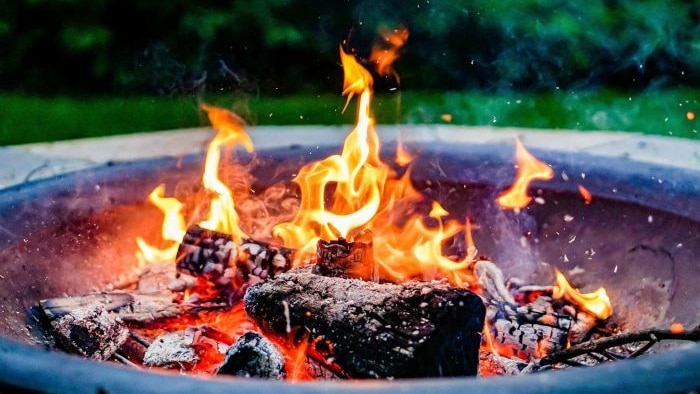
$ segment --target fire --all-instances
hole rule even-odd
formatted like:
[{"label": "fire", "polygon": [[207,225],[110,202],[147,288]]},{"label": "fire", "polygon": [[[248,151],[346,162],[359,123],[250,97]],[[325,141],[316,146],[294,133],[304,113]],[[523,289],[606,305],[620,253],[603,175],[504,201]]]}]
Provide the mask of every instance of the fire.
[{"label": "fire", "polygon": [[398,74],[393,70],[392,65],[395,60],[399,58],[399,50],[406,42],[410,32],[404,28],[399,28],[391,30],[386,28],[381,28],[380,33],[382,40],[373,46],[369,60],[376,65],[376,69],[379,74],[383,76],[392,75],[398,80]]},{"label": "fire", "polygon": [[401,139],[400,138],[397,142],[396,155],[395,159],[395,163],[402,167],[404,167],[413,162],[414,158],[411,153],[407,151]]},{"label": "fire", "polygon": [[587,205],[591,203],[592,201],[592,196],[591,192],[581,185],[578,185],[578,189],[580,194],[584,200]]},{"label": "fire", "polygon": [[[234,240],[239,243],[247,236],[239,227],[239,219],[231,191],[219,178],[219,168],[222,148],[241,145],[249,152],[253,152],[253,144],[243,128],[244,121],[233,113],[224,109],[214,107],[202,104],[201,108],[206,111],[211,122],[217,133],[209,145],[206,157],[202,181],[205,188],[210,194],[208,218],[198,223],[202,227],[231,234]],[[142,263],[174,260],[176,256],[178,245],[186,231],[185,220],[182,211],[183,204],[174,197],[164,198],[164,185],[156,187],[149,196],[149,200],[164,213],[162,228],[162,234],[163,240],[175,242],[165,249],[159,249],[150,245],[141,238],[136,238],[139,249],[139,258]]]},{"label": "fire", "polygon": [[518,209],[526,207],[530,202],[533,199],[526,194],[530,183],[534,180],[549,180],[553,178],[553,170],[547,165],[537,159],[525,149],[520,140],[516,138],[516,159],[518,169],[516,179],[511,187],[498,197],[497,201],[500,206],[507,209]]},{"label": "fire", "polygon": [[556,284],[553,289],[553,299],[564,298],[590,313],[601,319],[606,319],[612,315],[613,310],[605,289],[602,286],[592,293],[582,293],[572,287],[563,274],[559,271],[555,269],[556,277]]},{"label": "fire", "polygon": [[413,213],[415,206],[423,203],[424,197],[412,187],[409,167],[401,177],[379,158],[380,145],[370,110],[372,77],[354,58],[341,49],[340,54],[345,73],[343,94],[350,100],[353,95],[359,95],[356,126],[346,139],[341,153],[304,166],[294,180],[301,188],[300,210],[291,222],[278,224],[273,230],[274,235],[282,239],[285,246],[295,248],[300,251],[297,256],[300,262],[312,255],[319,239],[330,240],[341,237],[351,240],[367,230],[374,235],[374,262],[379,265],[380,276],[398,281],[413,278],[429,279],[446,276],[453,284],[461,285],[471,280],[469,260],[455,261],[442,255],[442,244],[464,230],[465,226],[452,220],[445,220],[446,211],[434,203],[432,211],[428,218]]},{"label": "fire", "polygon": [[684,325],[681,323],[675,322],[677,323],[672,323],[670,326],[670,331],[675,334],[680,334],[684,332],[685,330]]}]

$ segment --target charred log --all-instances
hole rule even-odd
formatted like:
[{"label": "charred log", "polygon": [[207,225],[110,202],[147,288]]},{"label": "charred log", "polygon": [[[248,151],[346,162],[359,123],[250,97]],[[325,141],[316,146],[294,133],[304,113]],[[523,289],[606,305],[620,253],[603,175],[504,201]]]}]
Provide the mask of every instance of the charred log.
[{"label": "charred log", "polygon": [[148,348],[145,353],[143,361],[144,365],[151,366],[169,367],[178,366],[188,368],[193,366],[199,361],[199,357],[194,347],[195,339],[193,332],[183,331],[176,331],[158,336]]},{"label": "charred log", "polygon": [[247,377],[280,380],[285,378],[285,362],[284,358],[275,345],[261,335],[253,331],[249,331],[239,338],[226,352],[225,360],[217,370],[217,374],[222,374],[243,377]]},{"label": "charred log", "polygon": [[211,281],[218,281],[222,279],[227,268],[231,267],[237,258],[238,251],[235,243],[230,235],[221,232],[205,229],[197,225],[193,225],[188,228],[178,249],[176,260],[177,270],[193,276],[203,276]]},{"label": "charred log", "polygon": [[478,352],[485,312],[483,303],[479,297],[467,290],[454,288],[442,282],[410,282],[403,284],[382,284],[354,279],[332,278],[313,274],[311,266],[287,271],[273,279],[250,287],[245,296],[245,310],[265,329],[280,334],[289,333],[293,327],[303,327],[316,335],[325,337],[332,345],[334,361],[352,378],[386,378],[475,375],[478,367]]},{"label": "charred log", "polygon": [[65,314],[51,322],[52,332],[60,346],[66,350],[90,358],[102,361],[109,359],[129,337],[129,331],[116,314],[108,312],[103,304],[96,302],[91,304],[74,309],[69,314]]},{"label": "charred log", "polygon": [[95,304],[101,304],[107,312],[115,312],[124,322],[146,323],[163,318],[174,317],[185,311],[185,307],[174,303],[174,297],[171,293],[141,294],[122,292],[112,292],[108,293],[96,293],[78,296],[53,298],[40,301],[40,308],[49,323],[63,316],[72,314],[84,307]]},{"label": "charred log", "polygon": [[377,266],[374,262],[373,255],[373,241],[370,233],[363,233],[353,242],[349,242],[343,238],[331,241],[319,240],[317,244],[316,255],[316,263],[314,266],[314,273],[319,275],[346,278],[354,278],[368,280],[378,280]]}]

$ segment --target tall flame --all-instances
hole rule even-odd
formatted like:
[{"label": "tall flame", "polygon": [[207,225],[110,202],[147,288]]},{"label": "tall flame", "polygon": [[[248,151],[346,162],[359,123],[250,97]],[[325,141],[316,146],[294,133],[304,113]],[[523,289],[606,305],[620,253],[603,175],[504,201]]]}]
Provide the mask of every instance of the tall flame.
[{"label": "tall flame", "polygon": [[[249,152],[253,152],[253,144],[243,128],[244,121],[232,112],[203,104],[201,108],[206,111],[211,122],[217,133],[208,147],[202,181],[205,188],[210,194],[208,218],[198,223],[202,227],[231,234],[237,243],[247,236],[239,227],[239,220],[231,190],[219,179],[219,168],[221,157],[221,151],[223,147],[241,145]],[[160,185],[149,194],[149,200],[163,212],[162,236],[163,240],[175,242],[163,250],[152,246],[141,238],[137,238],[141,263],[174,260],[176,256],[178,245],[186,232],[185,219],[182,212],[183,203],[172,197],[168,198],[164,197],[164,186]]]},{"label": "tall flame", "polygon": [[527,193],[527,189],[532,181],[537,179],[544,180],[549,180],[553,178],[553,170],[547,165],[537,159],[525,149],[520,140],[516,138],[516,160],[518,168],[516,179],[511,187],[498,197],[497,201],[503,208],[510,209],[518,209],[526,207],[532,199]]},{"label": "tall flame", "polygon": [[[300,210],[291,222],[278,224],[273,230],[274,235],[282,239],[285,246],[299,249],[298,257],[300,261],[312,255],[319,239],[330,240],[342,237],[351,240],[367,229],[374,235],[374,261],[379,267],[380,275],[396,280],[418,277],[426,279],[445,277],[457,285],[468,284],[472,279],[468,258],[457,262],[442,255],[442,244],[466,229],[463,224],[443,219],[448,213],[435,202],[429,219],[414,213],[415,207],[423,201],[422,195],[414,189],[410,181],[410,168],[400,177],[379,159],[380,145],[370,110],[372,78],[368,71],[361,66],[352,55],[345,53],[341,48],[340,55],[345,73],[343,94],[348,96],[359,95],[356,126],[346,139],[341,153],[304,166],[295,179],[301,190]],[[426,224],[426,219],[434,224]]]},{"label": "tall flame", "polygon": [[572,287],[564,276],[559,270],[555,270],[556,278],[556,284],[553,288],[553,299],[564,298],[601,319],[606,319],[611,316],[613,311],[610,300],[605,290],[602,286],[592,293],[582,293]]}]

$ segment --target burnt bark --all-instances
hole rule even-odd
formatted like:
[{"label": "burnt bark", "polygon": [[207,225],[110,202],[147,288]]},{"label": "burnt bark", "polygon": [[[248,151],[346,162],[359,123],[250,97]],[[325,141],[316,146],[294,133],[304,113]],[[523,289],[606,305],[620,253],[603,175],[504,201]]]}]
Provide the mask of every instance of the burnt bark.
[{"label": "burnt bark", "polygon": [[96,293],[77,296],[61,297],[43,300],[38,303],[47,321],[51,322],[63,316],[71,314],[82,308],[96,303],[101,305],[108,311],[113,312],[126,322],[147,323],[163,318],[174,317],[185,311],[186,307],[173,303],[174,297],[171,293],[143,294],[120,292],[108,292],[104,293]]},{"label": "burnt bark", "polygon": [[476,375],[478,366],[478,352],[485,313],[483,302],[479,297],[467,290],[454,288],[443,282],[410,282],[398,284],[368,282],[355,279],[325,277],[312,273],[312,266],[291,270],[275,278],[248,288],[245,297],[245,310],[266,330],[279,334],[289,333],[294,327],[303,327],[332,344],[334,362],[353,378],[394,378]]},{"label": "burnt bark", "polygon": [[316,263],[314,266],[314,273],[325,276],[348,278],[353,278],[378,281],[378,270],[373,258],[373,241],[370,233],[363,233],[353,242],[349,242],[343,238],[331,241],[319,240],[317,244],[316,255]]},{"label": "burnt bark", "polygon": [[232,262],[236,259],[238,251],[232,237],[228,234],[203,228],[197,225],[193,225],[188,228],[178,249],[176,260],[177,270],[193,276],[203,276],[212,281],[215,281],[221,278],[227,268],[233,265]]}]

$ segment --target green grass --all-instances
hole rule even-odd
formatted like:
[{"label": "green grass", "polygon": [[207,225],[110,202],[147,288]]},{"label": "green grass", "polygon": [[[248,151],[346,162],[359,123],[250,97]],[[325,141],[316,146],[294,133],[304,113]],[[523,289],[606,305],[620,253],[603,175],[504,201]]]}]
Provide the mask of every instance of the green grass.
[{"label": "green grass", "polygon": [[[449,123],[444,119],[450,114],[452,124],[559,129],[631,131],[696,139],[700,139],[700,90],[661,90],[649,93],[624,93],[608,91],[573,92],[555,92],[543,94],[463,92],[431,93],[406,92],[389,95],[378,95],[373,104],[373,110],[378,122],[392,124]],[[59,140],[201,126],[207,125],[206,119],[197,109],[198,100],[191,97],[74,98],[68,97],[47,98],[0,94],[0,145]],[[239,97],[219,95],[205,97],[205,101],[233,109],[255,125],[316,124],[344,124],[353,122],[354,110],[353,104],[343,115],[344,99],[337,95],[300,95],[288,97]],[[686,115],[689,111],[695,113],[699,119],[689,120]]]}]

